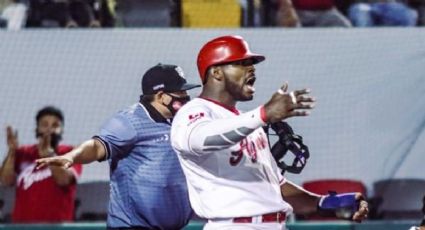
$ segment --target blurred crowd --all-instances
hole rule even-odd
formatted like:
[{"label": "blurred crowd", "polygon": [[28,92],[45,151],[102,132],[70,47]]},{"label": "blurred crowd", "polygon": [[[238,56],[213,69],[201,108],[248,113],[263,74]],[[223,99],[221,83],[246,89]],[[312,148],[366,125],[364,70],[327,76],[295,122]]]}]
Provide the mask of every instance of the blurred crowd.
[{"label": "blurred crowd", "polygon": [[12,30],[18,30],[24,28],[43,28],[110,27],[187,27],[206,28],[211,27],[218,28],[241,27],[360,27],[387,26],[425,26],[425,0],[219,0],[215,1],[201,0],[0,0],[0,27]]}]

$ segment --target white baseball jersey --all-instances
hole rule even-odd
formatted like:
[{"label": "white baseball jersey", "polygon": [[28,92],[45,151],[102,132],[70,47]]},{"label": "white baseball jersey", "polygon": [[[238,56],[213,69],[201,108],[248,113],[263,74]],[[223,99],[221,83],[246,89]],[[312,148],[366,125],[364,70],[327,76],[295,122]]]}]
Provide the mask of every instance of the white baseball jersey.
[{"label": "white baseball jersey", "polygon": [[260,116],[265,110],[261,107],[241,115],[235,108],[229,108],[217,102],[201,98],[196,98],[189,102],[180,109],[173,121],[171,132],[171,140],[173,148],[177,151],[179,159],[186,177],[191,205],[196,213],[201,217],[209,219],[229,218],[260,215],[278,211],[292,212],[292,207],[282,199],[280,185],[285,182],[273,158],[269,148],[267,136],[262,127],[265,123]]}]

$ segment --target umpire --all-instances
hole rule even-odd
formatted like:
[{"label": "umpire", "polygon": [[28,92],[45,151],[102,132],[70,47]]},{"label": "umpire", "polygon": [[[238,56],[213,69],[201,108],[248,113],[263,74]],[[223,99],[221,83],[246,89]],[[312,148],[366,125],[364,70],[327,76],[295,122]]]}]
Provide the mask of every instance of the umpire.
[{"label": "umpire", "polygon": [[170,144],[170,122],[177,110],[190,99],[186,91],[199,86],[187,83],[181,68],[177,66],[159,64],[147,70],[142,79],[142,95],[139,102],[117,113],[108,121],[102,127],[99,134],[83,143],[77,148],[65,155],[37,160],[40,168],[46,165],[58,165],[66,168],[75,163],[81,163],[85,164],[95,161],[108,160],[110,167],[110,199],[108,211],[107,225],[108,229],[181,229],[189,222],[192,212],[188,198],[185,178],[176,155]]}]

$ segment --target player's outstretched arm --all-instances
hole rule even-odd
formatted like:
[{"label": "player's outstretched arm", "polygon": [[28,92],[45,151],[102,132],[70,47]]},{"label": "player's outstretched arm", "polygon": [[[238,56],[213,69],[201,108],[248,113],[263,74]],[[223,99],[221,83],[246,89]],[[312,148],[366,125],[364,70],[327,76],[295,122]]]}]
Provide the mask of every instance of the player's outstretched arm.
[{"label": "player's outstretched arm", "polygon": [[289,181],[280,186],[283,198],[294,207],[294,212],[297,214],[306,215],[316,213],[327,216],[334,216],[343,219],[350,219],[353,221],[360,222],[368,217],[368,204],[360,193],[353,193],[331,194],[323,196],[310,192],[291,182]]},{"label": "player's outstretched arm", "polygon": [[[316,100],[308,95],[310,90],[306,89],[293,91],[289,93],[287,91],[288,85],[284,84],[272,97],[267,103],[255,109],[233,118],[219,119],[214,119],[210,117],[210,111],[199,107],[195,107],[188,110],[179,111],[180,115],[178,114],[173,121],[173,127],[171,133],[173,146],[177,149],[200,153],[203,152],[212,152],[229,147],[236,144],[258,128],[268,123],[273,123],[291,117],[308,115],[307,111],[314,107],[313,102]],[[193,121],[189,120],[183,120],[188,118],[193,117]],[[184,138],[172,138],[174,137],[186,137]]]},{"label": "player's outstretched arm", "polygon": [[84,164],[90,163],[97,160],[104,159],[106,155],[106,150],[103,144],[99,140],[95,139],[90,140],[86,141],[76,148],[64,155],[51,157],[43,158],[36,160],[37,168],[41,168],[47,165],[60,166],[58,167],[69,168],[73,163]]}]

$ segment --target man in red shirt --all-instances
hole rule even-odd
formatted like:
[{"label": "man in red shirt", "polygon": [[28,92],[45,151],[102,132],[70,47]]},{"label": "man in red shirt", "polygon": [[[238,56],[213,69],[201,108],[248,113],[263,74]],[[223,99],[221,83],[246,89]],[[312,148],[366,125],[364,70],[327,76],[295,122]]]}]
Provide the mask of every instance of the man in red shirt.
[{"label": "man in red shirt", "polygon": [[9,126],[7,128],[7,135],[8,153],[0,169],[0,180],[3,185],[16,186],[16,196],[12,219],[13,223],[56,222],[74,221],[74,202],[76,191],[76,182],[82,171],[82,166],[77,164],[68,169],[64,169],[56,166],[47,166],[36,170],[35,160],[40,158],[57,155],[62,155],[72,150],[72,146],[66,145],[58,145],[62,138],[64,123],[64,118],[62,112],[57,108],[51,106],[47,106],[39,111],[36,116],[36,136],[38,140],[37,144],[21,146],[18,145],[17,133]]}]

